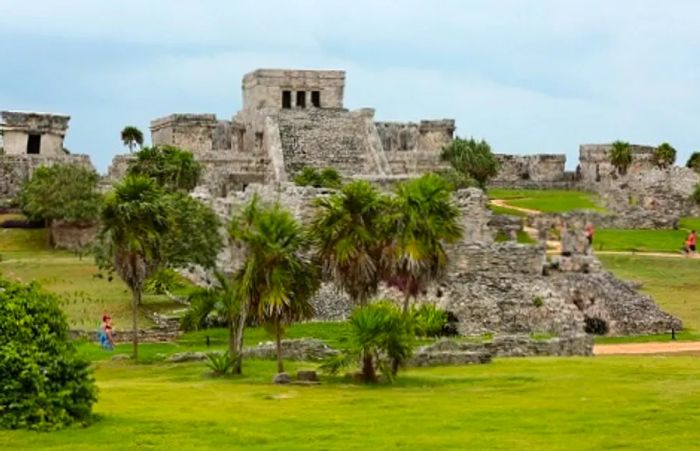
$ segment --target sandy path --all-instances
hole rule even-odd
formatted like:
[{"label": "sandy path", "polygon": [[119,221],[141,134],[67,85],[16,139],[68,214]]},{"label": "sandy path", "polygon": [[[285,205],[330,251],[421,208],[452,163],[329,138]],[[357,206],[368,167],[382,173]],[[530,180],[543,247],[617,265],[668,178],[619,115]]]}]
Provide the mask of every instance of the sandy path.
[{"label": "sandy path", "polygon": [[488,202],[493,205],[510,209],[522,212],[528,214],[538,215],[541,214],[541,211],[520,207],[514,206],[509,204],[503,199],[492,199]]},{"label": "sandy path", "polygon": [[700,342],[651,342],[647,343],[606,344],[595,345],[593,351],[595,355],[611,355],[634,354],[652,354],[667,353],[690,352],[700,352]]}]

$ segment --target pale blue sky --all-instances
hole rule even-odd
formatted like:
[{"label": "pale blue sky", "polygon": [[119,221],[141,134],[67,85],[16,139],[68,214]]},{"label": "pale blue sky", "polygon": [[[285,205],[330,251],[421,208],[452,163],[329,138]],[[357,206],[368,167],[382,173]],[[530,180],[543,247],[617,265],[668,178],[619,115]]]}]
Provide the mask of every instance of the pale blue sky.
[{"label": "pale blue sky", "polygon": [[700,150],[700,1],[589,0],[491,1],[291,1],[77,0],[0,0],[0,108],[68,113],[72,118],[66,145],[74,153],[87,153],[102,172],[115,154],[124,152],[118,134],[123,125],[134,124],[146,132],[150,119],[175,112],[210,112],[229,119],[241,105],[240,82],[243,74],[256,68],[331,68],[347,70],[346,108],[375,107],[377,120],[457,119],[457,134],[485,138],[498,153],[566,153],[571,167],[575,166],[579,144],[621,140],[654,145],[667,140],[679,150],[681,164],[692,151]]}]

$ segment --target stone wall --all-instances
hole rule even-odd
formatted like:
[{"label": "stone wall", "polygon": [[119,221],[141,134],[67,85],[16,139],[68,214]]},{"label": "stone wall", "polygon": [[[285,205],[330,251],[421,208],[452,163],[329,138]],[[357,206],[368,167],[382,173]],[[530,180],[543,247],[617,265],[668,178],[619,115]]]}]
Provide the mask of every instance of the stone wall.
[{"label": "stone wall", "polygon": [[171,114],[171,115],[153,120],[150,127],[153,145],[170,145],[193,152],[195,155],[213,151],[214,133],[219,125],[215,115],[211,114]]},{"label": "stone wall", "polygon": [[[610,153],[612,148],[612,144],[582,144],[579,149],[579,156],[580,176],[584,184],[589,187],[598,182],[617,177],[617,172],[610,162]],[[655,148],[651,146],[635,145],[631,145],[632,158],[632,162],[628,170],[628,174],[638,174],[651,170],[654,166],[652,159]]]},{"label": "stone wall", "polygon": [[558,182],[566,180],[565,170],[566,156],[562,154],[511,155],[497,154],[496,156],[500,165],[497,176],[493,180],[494,184],[529,182],[537,183],[540,182]]},{"label": "stone wall", "polygon": [[24,155],[28,153],[28,143],[30,135],[39,135],[39,145],[36,154],[52,157],[56,156],[60,157],[66,154],[63,145],[64,138],[68,128],[69,116],[49,113],[1,111],[0,132],[3,136],[3,144],[5,155]]},{"label": "stone wall", "polygon": [[64,154],[57,156],[33,155],[0,155],[0,199],[14,198],[19,193],[22,184],[31,174],[35,169],[41,166],[50,166],[54,164],[78,164],[86,167],[93,168],[90,159],[87,155],[69,155]]},{"label": "stone wall", "polygon": [[90,222],[86,223],[79,223],[64,221],[54,221],[51,225],[50,231],[53,244],[55,248],[77,251],[87,249],[94,241],[99,229],[98,225]]},{"label": "stone wall", "polygon": [[[244,75],[242,83],[244,109],[282,108],[283,91],[288,91],[290,95],[290,108],[314,108],[312,101],[311,92],[316,91],[320,100],[319,108],[326,108],[337,109],[343,107],[343,99],[345,80],[345,72],[337,70],[297,70],[259,69]],[[305,103],[303,107],[297,104],[297,93],[303,93]]]}]

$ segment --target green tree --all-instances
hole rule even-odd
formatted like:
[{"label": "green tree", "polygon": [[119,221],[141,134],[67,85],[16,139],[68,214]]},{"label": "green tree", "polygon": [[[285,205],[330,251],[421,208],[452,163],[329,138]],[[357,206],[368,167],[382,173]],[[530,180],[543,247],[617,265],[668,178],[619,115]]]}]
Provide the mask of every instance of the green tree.
[{"label": "green tree", "polygon": [[142,132],[138,128],[134,126],[126,126],[121,132],[121,139],[124,145],[129,148],[130,153],[132,153],[137,144],[140,148],[142,146],[144,141]]},{"label": "green tree", "polygon": [[696,172],[700,173],[700,152],[693,152],[689,158],[685,166],[692,169]]},{"label": "green tree", "polygon": [[342,178],[336,169],[331,167],[324,168],[320,171],[313,167],[304,167],[293,179],[295,184],[299,186],[310,186],[318,188],[326,188],[339,189],[342,185]]},{"label": "green tree", "polygon": [[191,152],[171,146],[165,146],[146,147],[135,153],[135,159],[129,162],[127,175],[143,175],[154,179],[160,185],[170,191],[178,191],[189,192],[198,184],[202,170],[201,166],[195,159]]},{"label": "green tree", "polygon": [[675,148],[665,142],[661,144],[654,150],[653,159],[655,165],[662,169],[667,168],[671,166],[675,163],[677,153]]},{"label": "green tree", "polygon": [[62,220],[79,222],[96,220],[99,215],[101,196],[97,188],[99,176],[93,169],[76,164],[57,164],[50,166],[41,166],[34,171],[31,176],[22,186],[20,194],[20,205],[25,214],[32,219],[44,221],[49,229],[47,236],[50,244],[52,240],[50,228],[54,220]]},{"label": "green tree", "polygon": [[408,314],[410,300],[426,289],[427,285],[437,280],[444,274],[447,264],[446,244],[457,242],[462,236],[462,229],[459,223],[459,210],[451,199],[450,184],[440,176],[433,174],[427,174],[420,177],[398,185],[391,206],[391,212],[386,218],[387,233],[391,240],[384,250],[384,258],[388,263],[388,283],[400,289],[404,295],[403,312]]},{"label": "green tree", "polygon": [[381,276],[381,263],[382,249],[386,241],[381,225],[389,201],[383,196],[367,181],[355,181],[346,185],[337,193],[329,197],[317,199],[315,215],[311,224],[311,235],[314,241],[315,255],[321,263],[325,275],[330,278],[338,288],[346,293],[355,304],[364,305],[377,291]]},{"label": "green tree", "polygon": [[463,183],[469,180],[474,180],[480,188],[484,189],[489,179],[498,174],[499,164],[488,143],[484,140],[478,141],[472,138],[468,139],[456,138],[448,145],[443,148],[441,158],[445,161],[449,162],[453,169],[463,176],[458,179]]},{"label": "green tree", "polygon": [[14,429],[21,428],[44,430],[54,430],[75,423],[87,423],[91,421],[91,408],[96,399],[97,391],[88,362],[79,358],[69,336],[68,324],[55,295],[42,291],[37,284],[20,284],[0,278],[0,428]]},{"label": "green tree", "polygon": [[625,175],[632,162],[632,153],[630,143],[618,140],[612,143],[612,147],[610,153],[610,162],[616,169],[620,175]]},{"label": "green tree", "polygon": [[138,311],[145,281],[163,265],[162,249],[164,237],[168,230],[169,222],[168,218],[169,210],[164,191],[150,178],[139,176],[127,176],[122,182],[114,186],[113,190],[106,195],[101,217],[102,227],[100,236],[101,252],[97,255],[100,266],[114,270],[130,289],[132,296],[132,311],[133,355],[135,361],[138,356]]},{"label": "green tree", "polygon": [[245,307],[240,310],[250,312],[261,322],[265,323],[274,331],[277,350],[278,372],[284,372],[282,357],[281,339],[285,326],[295,321],[311,317],[314,311],[308,301],[316,291],[320,283],[320,270],[304,254],[309,242],[302,228],[289,212],[283,209],[277,204],[270,206],[260,206],[257,199],[253,199],[240,216],[232,222],[231,231],[232,237],[243,245],[245,252],[245,260],[235,279],[242,302]]},{"label": "green tree", "polygon": [[392,382],[395,373],[388,362],[404,362],[411,354],[414,341],[414,334],[411,319],[405,315],[390,301],[381,301],[369,305],[357,307],[349,317],[350,329],[347,347],[338,355],[328,359],[321,367],[325,371],[335,374],[342,369],[354,364],[362,357],[361,377],[363,381],[371,383],[377,381],[376,368],[377,366],[387,381]]}]

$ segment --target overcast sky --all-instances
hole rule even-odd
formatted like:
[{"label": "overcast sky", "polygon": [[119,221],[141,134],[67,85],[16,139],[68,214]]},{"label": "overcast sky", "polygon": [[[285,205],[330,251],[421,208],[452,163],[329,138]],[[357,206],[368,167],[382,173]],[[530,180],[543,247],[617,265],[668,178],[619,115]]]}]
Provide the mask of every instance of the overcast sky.
[{"label": "overcast sky", "polygon": [[294,1],[64,0],[0,0],[0,109],[36,110],[72,115],[66,146],[74,153],[88,153],[99,170],[104,171],[114,155],[125,151],[118,137],[123,125],[134,124],[146,132],[151,119],[176,112],[216,113],[219,118],[230,118],[241,106],[240,82],[243,74],[256,68],[346,69],[345,105],[349,108],[375,107],[377,120],[457,119],[457,135],[485,138],[498,153],[567,153],[570,167],[575,167],[579,144],[621,140],[654,145],[666,140],[678,149],[681,164],[700,144],[700,1],[667,0],[509,1],[401,1],[357,0]]}]

